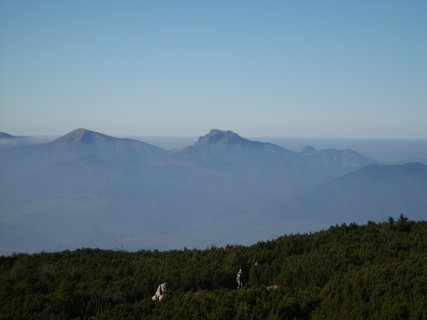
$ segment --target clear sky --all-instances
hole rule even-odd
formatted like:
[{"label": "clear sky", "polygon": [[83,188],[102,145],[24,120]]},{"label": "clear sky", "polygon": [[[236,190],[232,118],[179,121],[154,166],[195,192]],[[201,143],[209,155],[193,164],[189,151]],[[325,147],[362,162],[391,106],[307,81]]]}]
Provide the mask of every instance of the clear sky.
[{"label": "clear sky", "polygon": [[244,136],[395,138],[427,138],[427,1],[360,0],[350,1],[196,0],[110,1],[106,0],[18,1],[1,0],[0,5],[0,130],[13,134],[64,134],[80,126],[113,135],[196,136],[204,134],[212,128],[230,129]]}]

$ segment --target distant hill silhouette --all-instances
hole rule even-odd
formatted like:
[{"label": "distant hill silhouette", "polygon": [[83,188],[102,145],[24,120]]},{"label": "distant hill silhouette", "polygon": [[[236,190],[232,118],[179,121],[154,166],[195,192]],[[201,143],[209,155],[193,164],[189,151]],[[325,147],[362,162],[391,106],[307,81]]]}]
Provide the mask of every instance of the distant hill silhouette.
[{"label": "distant hill silhouette", "polygon": [[[402,173],[407,189],[418,196],[412,203],[399,201],[399,191],[405,196],[404,189],[385,180],[375,188],[376,171],[363,166],[379,163],[350,150],[317,150],[310,148],[300,153],[270,143],[248,140],[233,132],[214,129],[190,146],[168,152],[139,140],[117,138],[85,129],[77,129],[51,142],[29,146],[18,147],[0,151],[0,221],[14,225],[18,237],[20,232],[17,228],[29,230],[65,247],[95,246],[109,248],[123,243],[129,248],[151,248],[202,247],[210,244],[249,243],[287,232],[306,230],[311,226],[303,221],[313,220],[321,225],[326,216],[335,221],[357,219],[361,213],[354,208],[383,209],[381,213],[386,217],[395,213],[386,210],[401,210],[409,214],[416,209],[419,216],[422,195],[424,191],[416,177]],[[373,200],[378,194],[378,202],[369,208],[347,198],[349,194],[363,202],[363,194],[367,189]],[[388,195],[393,198],[388,206],[380,206]],[[334,186],[338,182],[340,191],[334,193]],[[358,187],[355,181],[363,180]],[[342,176],[358,168],[350,175]],[[353,175],[366,178],[355,179]]]},{"label": "distant hill silhouette", "polygon": [[[11,173],[15,177],[33,173],[43,169],[50,165],[58,162],[71,161],[75,160],[82,156],[91,155],[101,160],[121,159],[139,161],[151,161],[164,155],[165,151],[147,143],[138,140],[117,138],[85,129],[77,129],[51,142],[6,150],[0,154],[0,162],[4,164],[0,171],[7,178]],[[18,167],[21,169],[17,172],[12,171]],[[9,169],[8,165],[12,166]]]},{"label": "distant hill silhouette", "polygon": [[[144,160],[150,160],[154,157],[163,155],[165,152],[157,147],[141,141],[132,139],[117,138],[85,129],[80,128],[71,132],[66,135],[46,144],[38,146],[43,148],[42,152],[53,152],[51,153],[61,152],[61,155],[66,155],[65,160],[70,160],[76,157],[86,154],[91,154],[102,159],[106,160],[114,158]],[[34,149],[38,148],[35,146]]]},{"label": "distant hill silhouette", "polygon": [[14,148],[20,146],[25,146],[30,145],[35,143],[32,138],[24,136],[15,136],[5,132],[0,132],[0,150],[2,150]]},{"label": "distant hill silhouette", "polygon": [[284,201],[276,207],[278,214],[287,214],[292,217],[310,220],[321,220],[327,223],[336,223],[352,221],[359,222],[369,220],[377,221],[384,218],[384,212],[394,215],[404,213],[416,219],[425,219],[427,215],[427,165],[416,163],[385,166],[370,165],[310,189],[300,194],[290,201]]},{"label": "distant hill silhouette", "polygon": [[352,150],[347,150],[327,149],[318,151],[313,148],[305,148],[302,152],[305,158],[305,161],[309,167],[316,169],[332,177],[338,177],[357,169],[372,164],[380,164],[380,162],[374,160],[366,157]]},{"label": "distant hill silhouette", "polygon": [[278,152],[291,154],[295,154],[294,152],[274,144],[255,141],[243,138],[236,133],[229,130],[223,131],[216,129],[212,129],[209,133],[204,136],[199,137],[198,141],[193,145],[200,147],[200,146],[219,147],[228,147],[236,149],[251,149],[259,151],[270,152]]},{"label": "distant hill silhouette", "polygon": [[3,132],[0,131],[0,139],[11,139],[15,138],[14,136],[7,133]]},{"label": "distant hill silhouette", "polygon": [[247,139],[242,138],[237,134],[229,130],[223,131],[216,129],[212,129],[209,133],[204,136],[201,136],[195,144],[196,145],[204,145],[204,144],[220,146],[240,146],[251,145],[254,143]]},{"label": "distant hill silhouette", "polygon": [[24,252],[47,251],[57,251],[63,249],[62,245],[42,235],[36,233],[28,229],[15,225],[11,223],[0,221],[0,253]]}]

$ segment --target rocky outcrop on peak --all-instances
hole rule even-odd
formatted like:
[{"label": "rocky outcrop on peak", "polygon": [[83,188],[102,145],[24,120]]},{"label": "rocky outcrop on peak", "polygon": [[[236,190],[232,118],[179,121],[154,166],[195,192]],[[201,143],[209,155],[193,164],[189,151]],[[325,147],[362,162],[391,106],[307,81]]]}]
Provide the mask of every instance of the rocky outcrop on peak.
[{"label": "rocky outcrop on peak", "polygon": [[253,142],[241,137],[237,134],[229,130],[225,131],[220,130],[216,129],[212,129],[209,133],[204,136],[201,136],[195,144],[196,145],[205,145],[226,146],[249,145]]}]

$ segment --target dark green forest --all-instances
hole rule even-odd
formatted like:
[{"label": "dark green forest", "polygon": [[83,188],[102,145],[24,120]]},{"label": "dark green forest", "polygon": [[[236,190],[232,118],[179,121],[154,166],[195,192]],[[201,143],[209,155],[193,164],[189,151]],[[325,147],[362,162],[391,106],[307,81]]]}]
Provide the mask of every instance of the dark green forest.
[{"label": "dark green forest", "polygon": [[[427,222],[414,222],[401,215],[396,222],[392,218],[382,223],[369,222],[365,225],[347,224],[331,227],[327,230],[309,234],[286,235],[272,241],[260,242],[251,246],[229,246],[222,248],[212,247],[204,250],[188,249],[163,252],[154,250],[133,252],[93,249],[83,249],[53,253],[21,254],[0,257],[0,319],[222,319],[427,319]],[[154,302],[150,299],[159,284],[168,281],[169,290],[162,302]],[[247,285],[242,289],[236,290],[235,276],[240,267],[245,271]]]}]

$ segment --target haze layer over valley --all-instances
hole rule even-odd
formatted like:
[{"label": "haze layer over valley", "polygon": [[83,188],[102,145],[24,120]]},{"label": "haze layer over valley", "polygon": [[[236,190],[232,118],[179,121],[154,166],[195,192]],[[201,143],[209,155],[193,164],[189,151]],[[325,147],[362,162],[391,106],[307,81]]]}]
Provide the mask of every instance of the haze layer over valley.
[{"label": "haze layer over valley", "polygon": [[1,254],[17,251],[29,252],[82,247],[123,248],[131,250],[150,248],[164,249],[231,244],[248,244],[287,233],[319,230],[335,223],[377,221],[404,213],[412,219],[425,219],[427,203],[427,165],[414,163],[388,166],[352,150],[326,149],[320,150],[307,146],[299,153],[276,144],[246,139],[231,131],[212,130],[189,146],[173,150],[165,150],[140,140],[119,138],[85,129],[77,129],[51,142],[4,148],[0,150],[0,202]]}]

